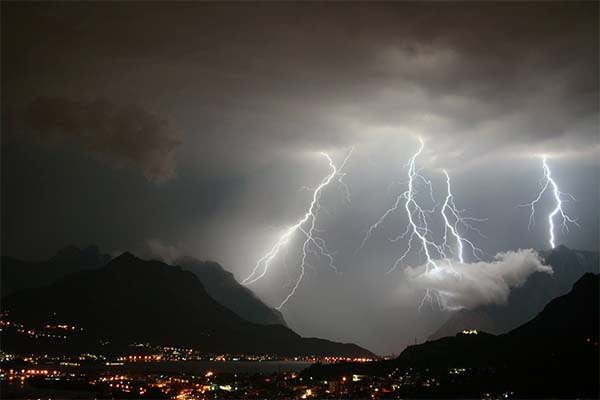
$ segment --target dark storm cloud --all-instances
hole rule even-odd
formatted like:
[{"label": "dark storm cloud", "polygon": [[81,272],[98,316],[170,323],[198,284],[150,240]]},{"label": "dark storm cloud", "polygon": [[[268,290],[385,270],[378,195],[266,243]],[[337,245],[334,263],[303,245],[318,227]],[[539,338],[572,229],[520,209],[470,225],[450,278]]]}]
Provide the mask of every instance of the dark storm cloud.
[{"label": "dark storm cloud", "polygon": [[[105,4],[100,8],[86,4],[17,8],[7,23],[27,27],[28,32],[9,45],[6,51],[23,71],[31,70],[38,60],[55,59],[41,74],[68,81],[70,90],[109,92],[114,96],[139,98],[157,108],[163,108],[181,124],[187,144],[182,162],[198,165],[198,170],[218,166],[228,157],[227,168],[238,171],[299,150],[318,150],[368,141],[382,129],[396,132],[396,137],[411,133],[433,138],[442,161],[454,164],[466,155],[472,160],[507,149],[514,151],[576,152],[597,145],[598,49],[595,3],[474,4],[361,4],[327,5],[314,4],[226,5],[200,4],[172,7],[159,3],[150,5]],[[55,90],[49,78],[31,90]],[[55,67],[66,68],[58,77]]]},{"label": "dark storm cloud", "polygon": [[38,140],[52,142],[70,140],[82,146],[87,152],[108,162],[117,167],[130,164],[140,169],[148,179],[158,181],[167,180],[175,176],[175,151],[180,142],[180,135],[164,120],[135,105],[119,107],[103,99],[98,99],[91,101],[78,101],[63,97],[38,97],[31,102],[26,111],[25,120],[36,133]]}]

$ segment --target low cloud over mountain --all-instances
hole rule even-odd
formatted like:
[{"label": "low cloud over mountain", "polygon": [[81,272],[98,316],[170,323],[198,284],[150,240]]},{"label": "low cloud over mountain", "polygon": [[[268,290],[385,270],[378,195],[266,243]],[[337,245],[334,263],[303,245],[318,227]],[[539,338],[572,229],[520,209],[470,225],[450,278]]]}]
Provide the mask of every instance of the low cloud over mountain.
[{"label": "low cloud over mountain", "polygon": [[439,267],[425,271],[425,266],[406,269],[406,273],[415,284],[425,289],[438,291],[443,307],[450,309],[473,308],[480,305],[491,304],[506,304],[511,289],[523,285],[529,276],[535,272],[553,273],[552,267],[543,265],[538,253],[530,248],[525,250],[511,251],[498,253],[493,261],[489,262],[463,263],[450,264],[443,262],[438,262]]}]

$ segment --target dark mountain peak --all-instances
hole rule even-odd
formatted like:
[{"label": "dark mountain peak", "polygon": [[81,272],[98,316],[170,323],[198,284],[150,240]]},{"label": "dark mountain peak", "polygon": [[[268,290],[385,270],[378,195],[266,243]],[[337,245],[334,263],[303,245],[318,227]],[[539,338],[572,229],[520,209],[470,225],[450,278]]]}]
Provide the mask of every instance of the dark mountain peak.
[{"label": "dark mountain peak", "polygon": [[[141,268],[142,260],[137,257],[133,254],[129,252],[125,252],[114,258],[106,265],[109,270],[115,270],[117,269],[121,271],[129,270],[131,271]],[[154,262],[159,262],[157,261],[151,261]]]},{"label": "dark mountain peak", "polygon": [[558,267],[559,269],[565,265],[569,265],[573,264],[577,262],[577,252],[569,248],[564,245],[560,245],[557,247],[552,249],[542,250],[538,252],[542,257],[545,263],[554,267],[554,268]]},{"label": "dark mountain peak", "polygon": [[193,274],[182,270],[180,266],[172,266],[160,261],[154,260],[144,260],[129,252],[125,252],[110,261],[105,268],[112,273],[115,273],[121,276],[125,276],[150,282],[153,284],[161,284],[160,279],[190,279],[197,282],[201,289],[202,285]]},{"label": "dark mountain peak", "polygon": [[131,262],[129,261],[141,260],[133,254],[127,251],[121,254],[113,259],[113,262],[118,262],[118,263],[126,261]]},{"label": "dark mountain peak", "polygon": [[458,334],[408,347],[396,359],[369,363],[314,364],[303,372],[301,376],[322,379],[336,380],[355,374],[385,377],[409,375],[412,379],[435,379],[435,385],[425,384],[418,388],[410,384],[400,386],[393,394],[393,398],[480,398],[489,396],[490,391],[496,391],[497,397],[509,387],[513,398],[599,398],[598,330],[600,274],[586,273],[574,284],[572,291],[549,302],[546,307],[537,317],[510,333],[497,336],[478,331]]},{"label": "dark mountain peak", "polygon": [[183,257],[179,259],[173,264],[184,266],[191,268],[199,268],[203,269],[205,273],[210,274],[217,276],[227,277],[227,278],[235,281],[234,275],[228,271],[216,261],[209,260],[203,261],[196,259],[192,257]]},{"label": "dark mountain peak", "polygon": [[237,282],[233,274],[214,261],[202,261],[189,257],[178,260],[177,264],[182,266],[183,269],[193,272],[203,284],[209,295],[220,303],[248,321],[261,324],[277,324],[286,326],[286,323],[281,313],[265,304],[251,291]]},{"label": "dark mountain peak", "polygon": [[[290,329],[280,325],[261,325],[249,322],[215,300],[207,294],[201,282],[194,273],[157,261],[145,261],[128,252],[113,259],[102,269],[83,271],[68,275],[48,286],[26,290],[4,297],[2,303],[3,310],[10,310],[11,316],[29,326],[44,326],[53,315],[65,322],[84,328],[80,341],[63,343],[73,352],[96,351],[100,339],[109,339],[114,346],[125,346],[135,341],[140,341],[158,344],[193,347],[203,351],[259,354],[357,356],[374,356],[370,352],[355,345],[337,343],[319,339],[304,339]],[[26,342],[3,341],[3,348],[20,348],[24,351],[28,351]]]},{"label": "dark mountain peak", "polygon": [[429,339],[435,339],[447,336],[453,336],[458,332],[464,329],[475,329],[487,331],[496,334],[506,333],[535,317],[552,299],[567,293],[572,289],[574,284],[586,273],[600,273],[600,267],[599,252],[575,250],[561,245],[554,249],[538,251],[546,265],[550,265],[555,273],[551,275],[541,272],[536,272],[529,277],[523,286],[511,289],[507,305],[488,305],[479,307],[474,310],[464,310],[453,313],[449,319],[443,323],[439,329],[431,335]]},{"label": "dark mountain peak", "polygon": [[574,284],[572,290],[565,295],[556,298],[549,302],[546,306],[535,318],[523,325],[511,331],[508,335],[514,336],[559,337],[598,338],[599,326],[599,308],[598,299],[600,295],[600,274],[586,273]]},{"label": "dark mountain peak", "polygon": [[573,288],[573,292],[577,293],[589,290],[593,290],[596,285],[597,288],[600,278],[600,274],[588,272],[583,275],[578,281],[574,283]]},{"label": "dark mountain peak", "polygon": [[89,246],[83,249],[75,246],[68,246],[61,249],[53,256],[49,259],[44,261],[32,262],[22,261],[8,257],[2,257],[1,279],[1,291],[3,296],[23,289],[41,287],[50,284],[67,275],[80,271],[98,269],[106,265],[110,259],[109,255],[100,253],[98,247],[94,246]]},{"label": "dark mountain peak", "polygon": [[144,260],[129,252],[125,252],[120,255],[114,258],[109,262],[107,266],[111,267],[118,266],[124,266],[130,268],[141,267],[139,266],[150,267],[156,269],[160,269],[161,267],[166,269],[172,267],[167,264],[161,261],[155,260]]}]

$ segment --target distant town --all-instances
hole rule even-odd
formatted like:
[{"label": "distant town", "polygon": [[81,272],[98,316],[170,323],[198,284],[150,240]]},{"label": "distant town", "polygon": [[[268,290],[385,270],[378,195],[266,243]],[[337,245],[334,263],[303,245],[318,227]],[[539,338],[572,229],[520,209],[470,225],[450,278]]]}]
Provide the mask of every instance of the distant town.
[{"label": "distant town", "polygon": [[[385,377],[353,374],[335,379],[318,379],[300,372],[310,363],[373,362],[369,359],[340,359],[333,357],[297,357],[290,359],[267,355],[261,356],[237,355],[202,356],[190,350],[167,347],[140,346],[158,352],[144,355],[130,355],[109,359],[101,355],[85,354],[75,357],[49,357],[43,355],[24,357],[4,353],[0,355],[3,366],[0,370],[0,380],[2,387],[2,398],[34,396],[39,393],[49,396],[90,397],[113,398],[194,399],[275,398],[291,399],[324,398],[370,398],[395,397],[406,391],[410,392],[419,387],[425,388],[438,385],[435,377],[423,375],[415,371],[401,371],[397,368]],[[118,372],[116,367],[122,367],[131,371],[136,363],[157,363],[165,361],[184,364],[192,360],[207,360],[217,362],[246,362],[301,361],[298,371],[291,371],[264,373],[236,373],[218,372],[208,369],[202,373],[170,372]],[[457,377],[468,372],[465,368],[453,368],[448,370],[448,377]],[[510,398],[511,392],[502,393],[504,398]]]},{"label": "distant town", "polygon": [[[2,389],[2,398],[34,396],[38,394],[74,397],[180,399],[288,398],[373,398],[394,397],[408,391],[439,385],[437,377],[422,374],[414,370],[402,371],[397,368],[384,376],[361,374],[350,374],[333,379],[321,379],[302,373],[309,365],[368,363],[390,359],[384,358],[309,356],[284,357],[272,354],[259,355],[243,354],[208,354],[189,348],[156,345],[148,343],[131,343],[126,354],[113,356],[101,354],[57,355],[39,354],[19,355],[0,351],[0,382]],[[26,328],[22,323],[7,320],[9,314],[4,312],[0,324],[2,331],[10,330],[33,339],[49,339],[68,340],[83,329],[68,324],[46,325],[41,329]],[[230,363],[246,364],[251,371],[256,363],[273,364],[263,372],[219,372],[219,364],[225,365]],[[467,368],[448,368],[447,377],[456,378],[468,372]],[[476,329],[462,332],[468,336],[477,334]],[[191,366],[202,373],[190,373],[187,369]],[[512,393],[504,392],[503,397],[508,399]],[[205,362],[195,366],[193,362]]]},{"label": "distant town", "polygon": [[[112,355],[85,353],[76,355],[14,354],[0,351],[0,382],[2,398],[35,396],[37,392],[49,395],[83,397],[186,399],[261,398],[274,396],[280,398],[303,398],[331,396],[363,396],[368,392],[372,396],[392,390],[399,384],[407,384],[412,380],[405,376],[383,381],[362,375],[354,375],[333,381],[321,380],[301,376],[300,372],[311,364],[362,363],[376,361],[380,358],[313,356],[280,356],[273,354],[258,355],[250,354],[209,354],[189,348],[155,345],[148,343],[131,343],[126,354]],[[9,314],[4,312],[0,321],[0,330],[4,333],[12,332],[30,339],[50,339],[67,341],[84,329],[68,324],[46,325],[42,328],[27,327],[18,322],[7,320]],[[255,363],[273,363],[268,369],[277,371],[237,373],[218,372],[218,363],[226,364],[237,363],[249,365],[250,370]],[[214,363],[217,368],[202,367],[206,370],[199,374],[172,371],[180,364],[183,371],[192,362]],[[170,372],[159,372],[165,365],[169,365]]]}]

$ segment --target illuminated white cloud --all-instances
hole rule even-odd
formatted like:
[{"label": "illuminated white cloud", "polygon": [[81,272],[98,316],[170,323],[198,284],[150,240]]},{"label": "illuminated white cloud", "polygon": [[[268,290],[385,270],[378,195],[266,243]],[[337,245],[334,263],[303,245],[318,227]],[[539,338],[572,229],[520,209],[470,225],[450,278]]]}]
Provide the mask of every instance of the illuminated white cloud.
[{"label": "illuminated white cloud", "polygon": [[553,274],[552,266],[543,265],[540,257],[537,252],[531,249],[498,253],[492,262],[460,263],[452,263],[440,262],[438,268],[427,270],[424,265],[415,268],[409,267],[404,271],[409,278],[419,289],[435,291],[438,295],[444,308],[451,309],[474,308],[481,305],[492,304],[505,305],[511,289],[522,286],[531,274],[538,272]]}]

